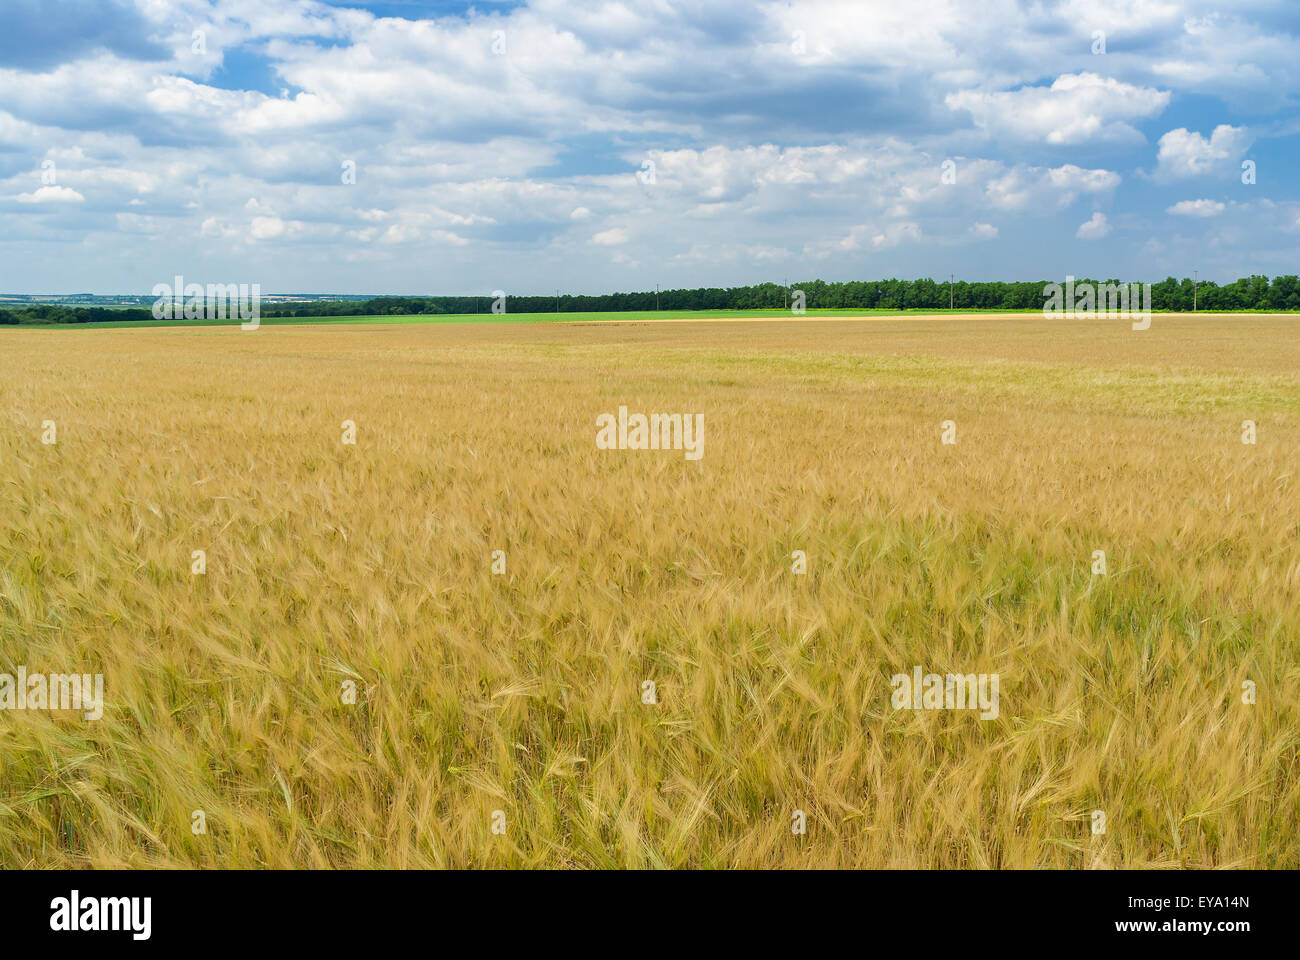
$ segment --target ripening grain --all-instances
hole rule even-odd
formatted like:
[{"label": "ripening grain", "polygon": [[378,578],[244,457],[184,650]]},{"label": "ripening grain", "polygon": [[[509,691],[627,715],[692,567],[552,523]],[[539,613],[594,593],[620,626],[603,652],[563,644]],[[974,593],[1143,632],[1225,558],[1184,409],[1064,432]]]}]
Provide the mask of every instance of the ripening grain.
[{"label": "ripening grain", "polygon": [[[1063,322],[1022,315],[714,324],[349,326],[0,332],[0,671],[103,672],[106,707],[99,722],[68,712],[0,710],[0,866],[559,866],[1300,867],[1300,482],[1300,322],[1294,318],[1158,317],[1144,334],[1119,321]],[[889,677],[918,665],[937,672],[1000,674],[1000,715],[893,710]],[[595,417],[618,409],[704,414],[704,456],[596,449]],[[808,575],[791,574],[791,551],[807,551]],[[939,444],[942,420],[957,423],[957,445]],[[1092,551],[1106,550],[1109,574],[1092,576]],[[57,445],[41,444],[42,421],[57,422]],[[794,809],[808,814],[807,835],[791,834]],[[491,551],[506,551],[506,574],[490,573]],[[206,551],[207,574],[191,574],[192,551]],[[1257,422],[1258,443],[1241,443],[1243,420]],[[343,420],[356,422],[356,446],[341,444]],[[1091,834],[1091,811],[1106,812],[1106,834]],[[492,811],[505,813],[506,835],[492,834]],[[205,811],[207,833],[191,832],[193,811]],[[1245,680],[1257,684],[1257,703],[1241,703]],[[659,703],[641,703],[649,679]]]}]

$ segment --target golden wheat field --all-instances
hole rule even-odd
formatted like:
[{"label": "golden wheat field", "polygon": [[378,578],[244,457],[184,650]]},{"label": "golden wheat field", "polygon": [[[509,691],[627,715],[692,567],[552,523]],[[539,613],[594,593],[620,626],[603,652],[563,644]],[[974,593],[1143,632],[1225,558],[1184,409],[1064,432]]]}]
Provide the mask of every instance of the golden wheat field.
[{"label": "golden wheat field", "polygon": [[[52,710],[0,710],[0,865],[7,867],[1300,867],[1300,318],[1158,315],[1144,333],[1120,321],[988,315],[749,323],[500,324],[0,331],[0,670],[103,673],[103,718]],[[1000,676],[999,714],[894,708],[890,677],[915,669]],[[703,415],[703,453],[597,449],[596,418],[619,409]]]}]

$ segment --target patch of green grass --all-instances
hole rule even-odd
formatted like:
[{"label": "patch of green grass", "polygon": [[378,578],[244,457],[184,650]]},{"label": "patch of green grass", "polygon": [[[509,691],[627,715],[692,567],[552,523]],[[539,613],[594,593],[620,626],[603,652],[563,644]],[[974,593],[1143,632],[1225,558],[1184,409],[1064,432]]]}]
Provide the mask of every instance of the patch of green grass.
[{"label": "patch of green grass", "polygon": [[[800,317],[780,308],[755,310],[697,310],[636,311],[481,314],[465,314],[323,317],[288,317],[262,318],[261,325],[409,324],[462,323],[573,323],[609,321],[630,322],[661,320],[726,317],[739,319],[750,318]],[[186,320],[109,321],[78,324],[22,324],[11,328],[40,329],[137,328],[170,327],[235,327],[240,321],[231,319],[205,320]],[[802,317],[836,317],[925,315],[947,312],[931,310],[863,309],[810,309]],[[986,313],[995,314],[1013,312],[1034,313],[1038,310],[1011,311],[1003,310],[958,310],[957,313]]]}]

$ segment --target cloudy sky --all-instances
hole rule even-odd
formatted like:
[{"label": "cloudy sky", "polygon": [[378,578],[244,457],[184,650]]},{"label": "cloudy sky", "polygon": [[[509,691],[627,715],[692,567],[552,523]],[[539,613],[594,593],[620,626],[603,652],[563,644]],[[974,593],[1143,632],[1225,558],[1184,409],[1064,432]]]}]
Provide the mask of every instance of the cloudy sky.
[{"label": "cloudy sky", "polygon": [[793,280],[932,276],[1006,280],[1088,275],[1152,280],[1199,270],[1203,279],[1300,272],[1300,5],[1294,0],[781,0],[530,0],[514,3],[274,0],[3,0],[0,35],[0,291],[22,293],[143,293],[178,273],[195,282],[260,282],[264,292],[428,293],[585,292]]}]

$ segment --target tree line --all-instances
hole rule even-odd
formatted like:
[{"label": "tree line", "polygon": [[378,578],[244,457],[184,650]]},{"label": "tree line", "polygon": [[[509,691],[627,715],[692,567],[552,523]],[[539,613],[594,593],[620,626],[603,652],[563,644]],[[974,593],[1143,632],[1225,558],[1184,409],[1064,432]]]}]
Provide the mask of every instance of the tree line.
[{"label": "tree line", "polygon": [[[701,288],[588,295],[542,295],[508,296],[504,298],[505,313],[566,313],[670,310],[674,311],[788,309],[801,294],[806,309],[921,310],[1015,310],[1043,308],[1045,282],[947,282],[924,278],[910,281],[898,279],[830,282],[815,279],[786,286],[772,283],[726,288]],[[1295,275],[1273,277],[1255,275],[1221,286],[1209,280],[1194,286],[1192,279],[1170,277],[1152,285],[1152,309],[1159,311],[1190,311],[1194,309],[1216,311],[1259,311],[1300,310],[1300,279]],[[436,314],[493,314],[493,296],[385,297],[356,301],[276,303],[261,310],[262,318],[381,316]],[[140,321],[153,319],[151,309],[68,306],[37,304],[0,310],[0,324],[49,323],[69,324],[108,321]],[[1096,281],[1081,276],[1076,283],[1119,283],[1115,279]]]}]

